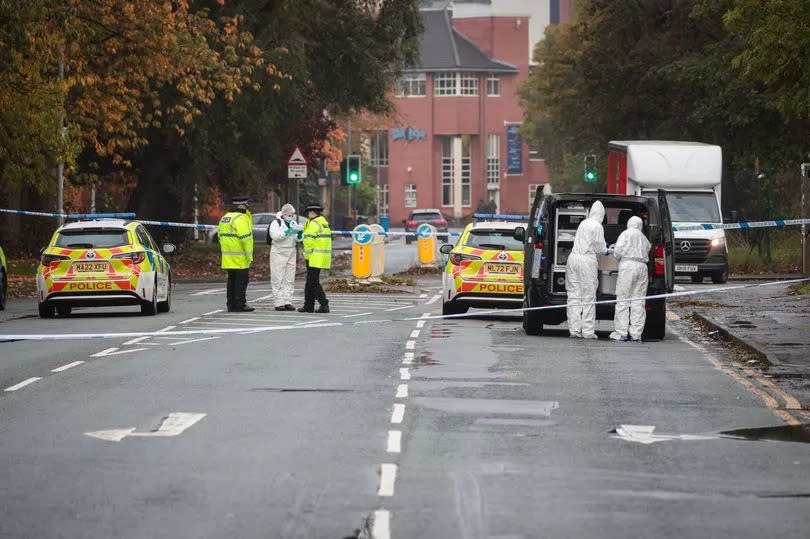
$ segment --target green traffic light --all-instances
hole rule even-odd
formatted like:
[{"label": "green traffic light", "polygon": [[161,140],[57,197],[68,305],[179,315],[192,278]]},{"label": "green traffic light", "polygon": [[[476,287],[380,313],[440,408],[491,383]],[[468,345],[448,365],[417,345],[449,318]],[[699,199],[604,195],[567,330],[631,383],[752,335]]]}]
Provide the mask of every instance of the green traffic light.
[{"label": "green traffic light", "polygon": [[586,178],[586,180],[591,181],[595,180],[596,176],[595,172],[591,171],[588,171],[585,176]]},{"label": "green traffic light", "polygon": [[350,176],[350,180],[354,182],[357,181],[358,177],[357,173],[353,172],[352,172]]}]

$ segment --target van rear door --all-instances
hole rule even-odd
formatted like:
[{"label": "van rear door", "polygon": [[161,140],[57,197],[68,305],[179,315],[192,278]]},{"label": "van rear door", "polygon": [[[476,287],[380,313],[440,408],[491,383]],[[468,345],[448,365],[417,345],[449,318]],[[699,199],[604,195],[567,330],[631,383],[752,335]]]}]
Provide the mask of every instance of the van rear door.
[{"label": "van rear door", "polygon": [[668,292],[674,291],[674,236],[666,194],[666,190],[658,189],[657,194],[659,213],[661,217],[661,228],[663,233],[665,257],[665,276],[666,288]]}]

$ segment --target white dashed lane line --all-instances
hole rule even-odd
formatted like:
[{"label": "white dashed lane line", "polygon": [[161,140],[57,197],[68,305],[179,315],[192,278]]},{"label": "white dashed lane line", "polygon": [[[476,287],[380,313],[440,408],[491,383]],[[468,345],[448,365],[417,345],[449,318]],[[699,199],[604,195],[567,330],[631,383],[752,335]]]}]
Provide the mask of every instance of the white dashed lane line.
[{"label": "white dashed lane line", "polygon": [[401,453],[401,439],[402,435],[401,431],[393,430],[388,432],[387,452],[392,453]]},{"label": "white dashed lane line", "polygon": [[82,364],[86,362],[83,361],[75,361],[73,362],[51,370],[51,372],[56,373],[63,372],[74,367]]},{"label": "white dashed lane line", "polygon": [[410,372],[408,368],[400,368],[400,379],[403,380],[410,380],[411,376]]},{"label": "white dashed lane line", "polygon": [[405,408],[405,404],[399,403],[395,403],[394,406],[391,418],[391,423],[397,424],[401,424],[404,418]]},{"label": "white dashed lane line", "polygon": [[406,384],[399,384],[397,388],[397,392],[396,393],[395,398],[407,398],[408,396],[408,385]]},{"label": "white dashed lane line", "polygon": [[29,385],[41,379],[41,377],[32,377],[25,380],[15,385],[9,387],[4,390],[7,392],[11,392],[16,391]]},{"label": "white dashed lane line", "polygon": [[394,488],[397,472],[397,464],[385,463],[381,465],[381,471],[380,482],[378,491],[378,495],[389,497],[394,495]]}]

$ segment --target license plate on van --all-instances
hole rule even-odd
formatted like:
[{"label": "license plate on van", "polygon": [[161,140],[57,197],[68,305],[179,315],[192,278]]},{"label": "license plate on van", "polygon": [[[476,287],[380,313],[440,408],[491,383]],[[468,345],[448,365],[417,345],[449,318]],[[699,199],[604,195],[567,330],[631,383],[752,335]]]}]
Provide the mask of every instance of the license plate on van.
[{"label": "license plate on van", "polygon": [[698,271],[698,266],[696,265],[675,265],[675,271],[678,272],[688,272],[692,273]]}]

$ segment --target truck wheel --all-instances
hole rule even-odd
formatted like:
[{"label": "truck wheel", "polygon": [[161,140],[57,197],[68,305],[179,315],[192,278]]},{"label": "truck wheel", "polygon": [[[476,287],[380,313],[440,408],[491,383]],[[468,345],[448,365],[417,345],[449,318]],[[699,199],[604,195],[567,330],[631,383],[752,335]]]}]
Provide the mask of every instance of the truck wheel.
[{"label": "truck wheel", "polygon": [[[534,310],[531,311],[523,310],[523,327],[527,335],[537,336],[542,335],[543,329],[543,323],[540,311]],[[528,307],[528,303],[525,299],[523,305],[524,309]]]},{"label": "truck wheel", "polygon": [[44,319],[51,318],[55,317],[54,316],[54,307],[50,304],[46,302],[38,304],[39,316]]},{"label": "truck wheel", "polygon": [[716,284],[723,284],[727,282],[728,278],[728,269],[721,271],[717,272],[713,272],[711,276],[712,282]]},{"label": "truck wheel", "polygon": [[690,274],[692,284],[693,283],[698,284],[702,283],[704,278],[702,274],[700,273]]},{"label": "truck wheel", "polygon": [[665,309],[663,308],[660,310],[652,310],[647,312],[645,324],[642,336],[643,340],[661,340],[665,338],[666,330],[666,316]]}]

